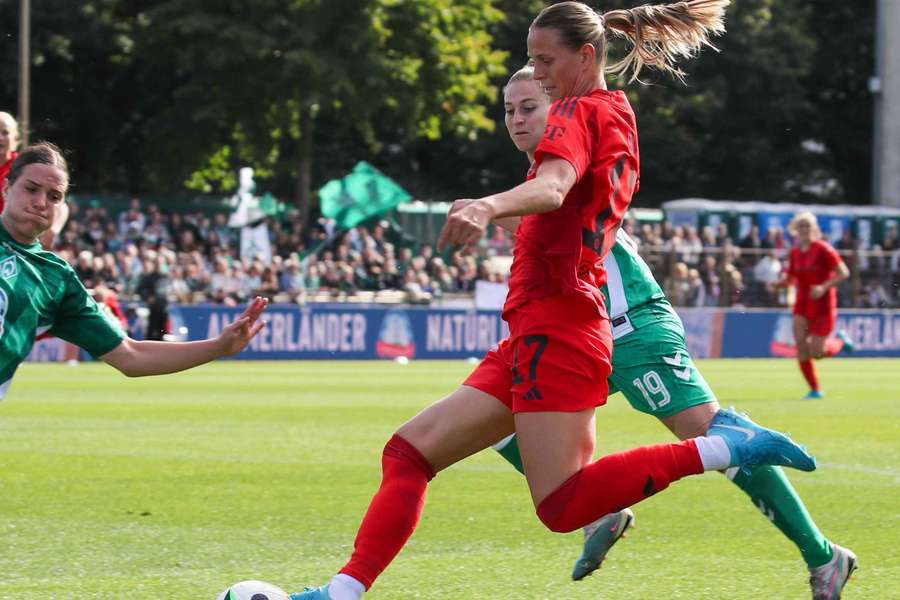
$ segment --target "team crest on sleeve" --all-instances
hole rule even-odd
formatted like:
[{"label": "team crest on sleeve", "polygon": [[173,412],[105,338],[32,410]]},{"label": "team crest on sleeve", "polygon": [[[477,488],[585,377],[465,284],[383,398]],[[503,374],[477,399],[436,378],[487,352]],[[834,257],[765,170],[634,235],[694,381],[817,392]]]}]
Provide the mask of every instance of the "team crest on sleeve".
[{"label": "team crest on sleeve", "polygon": [[[4,279],[8,280],[14,277],[18,274],[17,260],[15,255],[13,255],[0,262],[0,275]],[[5,312],[5,298],[4,300],[4,314]]]}]

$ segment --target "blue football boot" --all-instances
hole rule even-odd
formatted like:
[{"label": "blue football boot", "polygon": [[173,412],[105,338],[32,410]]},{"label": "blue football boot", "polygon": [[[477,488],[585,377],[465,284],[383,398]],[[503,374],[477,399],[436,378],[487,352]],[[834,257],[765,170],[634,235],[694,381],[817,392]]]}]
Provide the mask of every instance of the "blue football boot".
[{"label": "blue football boot", "polygon": [[707,435],[724,437],[731,453],[731,466],[778,465],[805,471],[814,471],[816,467],[816,459],[801,446],[782,433],[763,427],[755,423],[745,414],[736,412],[732,409],[726,410],[720,409],[712,420]]},{"label": "blue football boot", "polygon": [[332,600],[328,592],[328,585],[315,588],[305,588],[303,592],[299,593],[290,594],[290,600]]}]

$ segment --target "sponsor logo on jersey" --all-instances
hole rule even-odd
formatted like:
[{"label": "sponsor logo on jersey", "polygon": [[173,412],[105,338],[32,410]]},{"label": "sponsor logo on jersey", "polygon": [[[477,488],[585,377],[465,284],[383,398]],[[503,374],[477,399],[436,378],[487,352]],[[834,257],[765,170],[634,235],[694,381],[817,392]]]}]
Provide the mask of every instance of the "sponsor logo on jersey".
[{"label": "sponsor logo on jersey", "polygon": [[556,141],[564,135],[566,128],[561,126],[554,125],[548,124],[545,129],[545,136],[548,140],[552,141]]}]

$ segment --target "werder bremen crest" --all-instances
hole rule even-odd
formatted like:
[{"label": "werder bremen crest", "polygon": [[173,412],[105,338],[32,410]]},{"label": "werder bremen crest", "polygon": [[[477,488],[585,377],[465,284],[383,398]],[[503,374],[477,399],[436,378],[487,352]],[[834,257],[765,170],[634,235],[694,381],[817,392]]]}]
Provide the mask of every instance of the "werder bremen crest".
[{"label": "werder bremen crest", "polygon": [[17,260],[16,256],[11,256],[0,262],[0,277],[8,280],[18,275]]}]

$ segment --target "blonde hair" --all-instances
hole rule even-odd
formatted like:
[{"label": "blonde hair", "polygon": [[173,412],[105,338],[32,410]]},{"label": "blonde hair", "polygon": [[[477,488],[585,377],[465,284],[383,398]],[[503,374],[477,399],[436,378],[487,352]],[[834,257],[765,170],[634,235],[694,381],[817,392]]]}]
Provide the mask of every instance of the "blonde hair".
[{"label": "blonde hair", "polygon": [[[546,7],[533,21],[531,27],[557,29],[570,49],[576,50],[589,43],[595,48],[601,71],[619,76],[632,72],[628,82],[636,80],[644,67],[650,67],[670,74],[683,82],[685,73],[675,65],[678,60],[692,57],[704,46],[716,49],[709,40],[710,36],[724,34],[724,13],[731,0],[690,0],[664,5],[644,5],[629,9],[612,10],[601,15],[582,2],[568,1]],[[620,60],[607,66],[607,30],[629,42],[632,49]]]},{"label": "blonde hair", "polygon": [[529,63],[512,74],[509,79],[504,89],[514,82],[521,81],[529,81],[534,80],[534,69]]},{"label": "blonde hair", "polygon": [[[504,97],[508,88],[514,83],[519,82],[527,82],[529,81],[537,83],[534,78],[534,69],[529,63],[512,74],[502,90]],[[551,103],[551,98],[542,91],[541,91],[539,97],[543,99],[548,105]]]},{"label": "blonde hair", "polygon": [[11,123],[11,128],[14,133],[13,137],[15,142],[12,145],[12,149],[15,150],[18,145],[20,141],[20,133],[17,120],[8,112],[0,111],[0,120],[6,120],[10,125]]},{"label": "blonde hair", "polygon": [[788,226],[788,231],[792,237],[797,237],[797,227],[802,223],[808,224],[810,228],[810,234],[812,239],[819,239],[822,234],[821,230],[818,224],[816,216],[812,212],[804,211],[803,212],[797,213],[791,220]]}]

